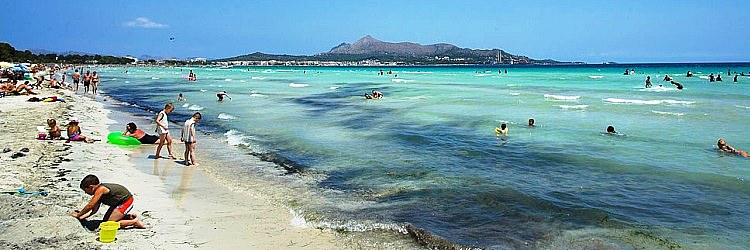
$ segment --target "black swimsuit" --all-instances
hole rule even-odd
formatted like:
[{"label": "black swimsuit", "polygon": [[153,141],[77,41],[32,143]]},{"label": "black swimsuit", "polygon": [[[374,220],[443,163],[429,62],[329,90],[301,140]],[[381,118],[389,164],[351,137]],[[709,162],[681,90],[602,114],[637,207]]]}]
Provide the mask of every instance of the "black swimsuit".
[{"label": "black swimsuit", "polygon": [[159,137],[154,135],[149,135],[147,134],[142,137],[143,138],[137,139],[143,144],[155,144],[159,139]]}]

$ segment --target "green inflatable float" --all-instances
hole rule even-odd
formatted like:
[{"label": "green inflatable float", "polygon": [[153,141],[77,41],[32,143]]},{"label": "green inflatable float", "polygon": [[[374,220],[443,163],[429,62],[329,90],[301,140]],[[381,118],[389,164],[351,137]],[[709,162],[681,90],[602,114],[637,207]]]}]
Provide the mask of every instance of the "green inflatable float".
[{"label": "green inflatable float", "polygon": [[107,138],[109,143],[117,145],[123,145],[127,146],[134,145],[141,145],[140,141],[134,137],[128,136],[123,136],[121,131],[116,131],[108,134]]}]

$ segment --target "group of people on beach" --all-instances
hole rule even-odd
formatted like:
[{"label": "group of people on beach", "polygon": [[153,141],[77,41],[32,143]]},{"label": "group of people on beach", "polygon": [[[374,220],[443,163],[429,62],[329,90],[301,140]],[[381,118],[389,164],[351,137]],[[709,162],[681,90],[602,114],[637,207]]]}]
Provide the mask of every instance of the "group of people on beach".
[{"label": "group of people on beach", "polygon": [[[156,123],[155,135],[150,135],[139,129],[134,122],[127,123],[125,131],[121,134],[124,136],[130,136],[135,138],[143,144],[158,144],[155,155],[156,159],[162,158],[161,153],[163,146],[167,145],[168,154],[168,158],[177,159],[174,155],[172,149],[173,139],[170,132],[168,115],[174,110],[174,105],[168,102],[163,110],[158,113],[155,121]],[[188,119],[183,124],[180,141],[185,143],[184,166],[198,166],[194,155],[197,138],[195,132],[195,125],[201,120],[202,116],[200,112],[196,112]]]},{"label": "group of people on beach", "polygon": [[[89,69],[82,77],[79,72],[79,69],[75,69],[75,71],[72,76],[73,80],[73,86],[72,91],[77,92],[79,88],[79,83],[83,80],[84,91],[84,95],[88,94],[90,88],[93,95],[96,95],[97,90],[100,83],[100,78],[98,75],[96,70],[93,71],[93,74]],[[81,68],[81,73],[83,70]]]}]

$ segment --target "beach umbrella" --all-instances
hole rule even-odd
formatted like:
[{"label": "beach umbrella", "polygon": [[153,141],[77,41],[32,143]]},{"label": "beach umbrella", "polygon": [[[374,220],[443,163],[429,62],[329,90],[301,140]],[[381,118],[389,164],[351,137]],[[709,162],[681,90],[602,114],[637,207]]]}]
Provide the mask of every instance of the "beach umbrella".
[{"label": "beach umbrella", "polygon": [[28,66],[27,68],[26,66],[22,64],[20,64],[16,65],[13,69],[14,71],[29,72]]}]

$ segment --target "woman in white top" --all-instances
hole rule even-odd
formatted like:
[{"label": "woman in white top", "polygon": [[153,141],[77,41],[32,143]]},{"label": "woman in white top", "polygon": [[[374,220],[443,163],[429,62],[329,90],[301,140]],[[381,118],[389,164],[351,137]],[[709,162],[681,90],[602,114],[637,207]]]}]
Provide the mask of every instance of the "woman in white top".
[{"label": "woman in white top", "polygon": [[169,154],[169,158],[175,159],[177,158],[173,155],[171,146],[172,140],[170,133],[169,135],[168,123],[169,123],[167,115],[172,112],[174,108],[172,104],[173,103],[169,103],[165,106],[164,110],[160,111],[157,117],[156,121],[157,125],[156,132],[159,136],[159,144],[157,147],[155,158],[157,159],[160,158],[160,152],[164,144],[166,143]]}]

